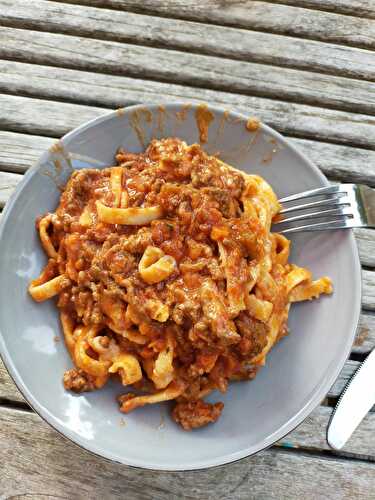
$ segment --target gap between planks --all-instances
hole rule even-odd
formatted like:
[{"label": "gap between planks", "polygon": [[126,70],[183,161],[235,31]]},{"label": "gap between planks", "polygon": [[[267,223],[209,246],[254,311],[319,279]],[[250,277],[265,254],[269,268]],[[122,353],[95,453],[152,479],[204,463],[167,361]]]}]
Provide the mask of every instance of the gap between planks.
[{"label": "gap between planks", "polygon": [[[33,94],[44,87],[43,95],[48,95],[49,100],[0,94],[0,121],[4,129],[42,135],[61,136],[68,130],[63,124],[67,115],[69,121],[74,122],[74,126],[83,121],[85,116],[92,117],[109,109],[138,103],[193,102],[206,102],[239,112],[248,116],[256,115],[263,121],[287,135],[303,138],[309,138],[335,144],[341,144],[375,150],[375,117],[268,99],[167,83],[124,77],[111,77],[101,74],[58,68],[40,68],[23,64],[26,73],[33,76],[28,90]],[[14,80],[13,91],[27,91],[28,85]],[[11,90],[11,83],[5,74],[0,73],[0,84]],[[55,78],[38,77],[37,73],[43,70],[50,72]],[[56,102],[56,99],[78,102],[83,104],[73,104],[69,102]]]},{"label": "gap between planks", "polygon": [[247,19],[246,15],[253,5],[258,3],[278,7],[293,7],[306,10],[314,14],[320,14],[333,13],[340,16],[370,19],[375,19],[375,7],[372,0],[264,0],[260,2],[252,0],[242,0],[239,5],[228,1],[228,5],[219,0],[207,0],[203,2],[196,0],[144,0],[140,2],[136,0],[52,0],[58,3],[89,5],[117,10],[150,14],[165,17],[172,19],[179,18],[194,20],[201,16],[205,22],[210,22],[205,16],[209,17],[208,9],[211,9],[212,22],[222,24],[237,25],[244,22],[243,18]]},{"label": "gap between planks", "polygon": [[[289,451],[276,447],[232,464],[201,471],[173,473],[141,470],[126,467],[95,457],[65,440],[41,421],[36,415],[4,409],[0,413],[0,439],[3,456],[2,473],[0,477],[0,488],[4,497],[27,494],[40,498],[41,493],[54,498],[104,498],[119,499],[124,498],[124,484],[128,496],[137,500],[175,498],[188,499],[248,498],[249,490],[254,498],[267,498],[277,490],[280,500],[300,497],[337,499],[348,498],[369,499],[368,492],[373,490],[375,465],[369,462],[316,454],[312,455],[295,450]],[[121,431],[126,437],[126,426]],[[269,474],[271,466],[273,473]]]},{"label": "gap between planks", "polygon": [[[375,5],[373,0],[265,0],[266,2],[287,5],[292,5],[305,8],[327,12],[333,12],[345,15],[359,17],[357,18],[375,19]],[[112,2],[117,0],[108,0]]]},{"label": "gap between planks", "polygon": [[[326,439],[326,430],[334,409],[324,406],[317,406],[311,413],[297,428],[293,430],[286,436],[277,442],[274,446],[295,451],[315,453],[321,454],[323,452],[329,453],[331,457],[335,456],[342,458],[349,456],[358,460],[366,460],[375,461],[374,447],[375,443],[375,438],[372,431],[375,424],[375,412],[370,412],[363,420],[353,435],[342,450],[335,452],[329,446]],[[0,422],[2,419],[2,410],[6,414],[13,414],[17,419],[17,412],[25,412],[34,414],[33,418],[37,419],[33,410],[26,402],[21,402],[12,401],[3,403],[0,399]],[[25,418],[22,414],[20,417]]]},{"label": "gap between planks", "polygon": [[[196,69],[201,75],[199,82],[187,70],[178,86],[187,85],[188,79],[193,87],[202,86],[209,90],[216,86],[229,94],[238,93],[244,96],[256,96],[274,100],[281,100],[341,111],[346,110],[352,113],[364,113],[375,116],[375,107],[374,84],[370,82],[274,67],[270,67],[256,63],[246,63],[245,67],[235,61],[231,75],[229,69],[226,75],[221,75],[221,84],[212,84],[211,80],[219,77],[219,65],[207,66],[207,60],[201,57],[193,61],[199,65]],[[79,56],[74,63],[69,52],[69,48],[66,44],[52,61],[49,55],[38,61],[27,60],[23,62],[8,60],[12,53],[3,53],[4,60],[0,61],[1,89],[4,93],[26,95],[39,95],[48,98],[58,89],[63,92],[63,82],[67,79],[82,85],[96,85],[105,87],[105,81],[112,86],[122,87],[130,78],[121,74],[124,68],[118,69],[118,63],[114,61],[113,73],[120,73],[108,75],[103,65],[99,72],[97,67],[83,68],[85,57],[93,57],[94,53]],[[87,93],[82,102],[90,103],[94,97]],[[152,74],[142,76],[152,85],[153,79]],[[31,44],[40,57],[35,39]],[[21,61],[20,42],[18,42],[19,50],[16,55]],[[66,88],[65,99],[69,100],[69,94]],[[133,80],[139,81],[139,76],[133,76]],[[185,55],[187,60],[195,55]],[[175,65],[171,58],[168,64]],[[12,47],[13,51],[17,46],[16,42]],[[265,81],[265,73],[269,77]],[[88,68],[90,73],[85,72]]]},{"label": "gap between planks", "polygon": [[[113,11],[77,5],[69,5],[43,0],[20,0],[16,3],[5,0],[0,0],[0,22],[3,26],[2,49],[16,53],[17,40],[25,36],[21,31],[40,30],[32,32],[32,39],[24,42],[23,48],[25,54],[29,52],[27,45],[33,41],[39,42],[40,50],[49,45],[48,36],[52,39],[59,36],[54,32],[66,33],[65,37],[73,38],[72,56],[78,52],[81,45],[81,52],[88,52],[91,45],[95,42],[98,47],[111,44],[113,50],[122,46],[125,51],[130,52],[132,46],[140,60],[141,48],[149,54],[144,70],[151,70],[154,58],[161,60],[166,57],[162,50],[168,49],[172,54],[176,51],[183,65],[186,55],[190,56],[189,64],[195,67],[201,57],[212,58],[210,67],[219,66],[223,75],[233,73],[241,58],[244,66],[251,62],[280,67],[352,78],[375,81],[375,68],[373,52],[368,50],[280,35],[220,26],[203,25],[195,22],[176,20],[172,22],[163,18],[119,12],[114,19]],[[64,43],[70,45],[68,39],[60,38],[60,45]],[[127,62],[127,71],[135,69]],[[16,29],[14,38],[10,32]],[[159,67],[159,72],[163,73],[163,68]]]},{"label": "gap between planks", "polygon": [[[249,0],[236,5],[231,3],[224,5],[221,0],[212,0],[208,2],[203,2],[196,0],[181,2],[157,0],[142,2],[123,2],[122,10],[117,10],[115,22],[119,22],[123,19],[132,18],[132,14],[165,18],[161,23],[162,28],[169,27],[178,20],[213,25],[219,29],[223,26],[267,33],[307,39],[317,41],[346,45],[359,48],[375,49],[375,22],[368,19],[359,20],[355,17],[333,13],[319,11],[281,4],[268,3],[267,1]],[[99,13],[97,7],[106,12],[111,8],[111,2],[101,0],[59,1],[53,0],[53,3],[58,3],[61,9],[60,14],[68,11],[67,3],[73,11],[72,16],[86,11],[82,7],[91,7],[91,12],[87,9],[87,18],[91,23],[95,17],[95,26],[99,26],[104,14]],[[34,8],[34,16],[27,20],[33,28],[46,28],[37,22],[40,18],[40,14],[36,13]],[[8,10],[5,19],[9,21],[21,21],[20,17],[14,18]],[[85,31],[90,37],[94,33],[98,35],[98,30],[89,30],[91,24]],[[7,8],[13,7],[13,3],[7,2]],[[48,8],[50,3],[44,2],[44,8]],[[32,0],[31,7],[38,7]],[[81,29],[82,35],[85,28],[81,23]],[[64,23],[58,23],[61,30]],[[68,25],[64,32],[69,33]],[[122,33],[125,37],[126,27]]]},{"label": "gap between planks", "polygon": [[[308,450],[314,452],[331,451],[326,440],[326,430],[334,408],[323,406],[317,406],[312,412],[300,425],[277,443],[276,446],[297,450],[298,449],[303,452]],[[375,436],[372,431],[375,424],[375,412],[370,412],[363,421],[352,437],[341,451],[335,454],[339,457],[346,454],[350,454],[360,459],[375,461],[374,447],[375,443]],[[21,420],[26,417],[21,412],[33,413],[32,409],[26,404],[20,395],[20,401],[13,401],[6,405],[0,405],[0,422],[5,415],[14,415],[15,420],[18,415]],[[36,421],[40,420],[34,414],[31,418]],[[119,422],[121,417],[119,413]]]}]

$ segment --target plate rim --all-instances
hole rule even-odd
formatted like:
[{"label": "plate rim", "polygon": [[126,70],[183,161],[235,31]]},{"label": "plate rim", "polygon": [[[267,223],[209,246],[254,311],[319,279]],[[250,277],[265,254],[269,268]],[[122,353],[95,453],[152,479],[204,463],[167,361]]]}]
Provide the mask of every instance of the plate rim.
[{"label": "plate rim", "polygon": [[[355,270],[352,284],[358,298],[353,304],[353,319],[350,328],[351,332],[348,336],[339,361],[331,371],[331,375],[325,378],[301,409],[282,426],[264,440],[262,446],[252,446],[236,452],[222,455],[216,459],[197,460],[182,467],[175,465],[171,467],[140,460],[132,461],[115,455],[110,452],[84,440],[75,432],[60,423],[59,419],[43,406],[29,390],[19,374],[7,348],[0,323],[0,356],[8,373],[22,395],[33,410],[49,425],[62,436],[86,451],[106,460],[138,469],[169,472],[205,470],[226,465],[247,458],[267,449],[298,427],[320,403],[336,380],[350,354],[359,322],[361,310],[362,288],[361,267],[358,250],[352,230],[345,230],[349,235],[349,242],[353,257],[353,266]],[[3,210],[0,225],[0,246],[3,238],[4,227],[12,212],[13,207],[29,178],[38,171],[43,160],[49,154],[47,149],[27,171],[6,204]],[[261,121],[259,126],[287,147],[316,173],[323,186],[329,185],[329,181],[316,165],[303,153],[296,148],[288,139]],[[99,116],[80,125],[55,141],[64,144],[85,130],[98,125],[119,115],[118,109]],[[138,104],[121,108],[127,113],[145,108],[156,111],[161,105],[167,109],[173,107],[185,107],[189,105],[193,110],[203,103],[192,103],[184,101],[172,101],[149,104]],[[237,111],[227,110],[219,106],[208,104],[208,108],[214,112],[221,114],[225,111],[241,121],[248,120],[249,116]]]}]

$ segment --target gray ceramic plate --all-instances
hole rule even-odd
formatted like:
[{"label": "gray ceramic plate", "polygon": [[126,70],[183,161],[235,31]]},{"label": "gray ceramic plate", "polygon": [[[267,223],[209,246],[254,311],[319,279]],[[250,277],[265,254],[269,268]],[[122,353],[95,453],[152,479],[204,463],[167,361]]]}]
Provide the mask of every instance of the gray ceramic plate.
[{"label": "gray ceramic plate", "polygon": [[[168,406],[148,406],[125,416],[119,413],[115,397],[123,391],[116,382],[99,391],[77,396],[65,391],[62,384],[62,373],[72,365],[63,341],[56,342],[55,335],[61,336],[58,316],[53,301],[37,305],[28,296],[27,287],[30,280],[38,275],[46,260],[33,225],[38,215],[55,209],[60,193],[58,188],[66,180],[71,168],[113,164],[115,151],[122,146],[139,153],[152,137],[178,136],[190,143],[197,142],[199,137],[194,106],[173,104],[164,106],[134,107],[112,113],[88,123],[70,133],[43,155],[37,166],[28,172],[5,209],[0,228],[0,273],[2,284],[0,288],[0,348],[2,357],[12,377],[31,406],[57,430],[79,445],[101,456],[129,465],[162,470],[198,469],[224,464],[252,454],[272,444],[297,426],[321,401],[337,377],[350,351],[360,311],[360,267],[357,251],[352,233],[341,231],[300,235],[293,239],[292,260],[300,265],[309,267],[316,276],[327,275],[332,277],[336,292],[330,297],[294,306],[290,316],[290,335],[276,346],[254,382],[233,383],[225,395],[213,394],[211,400],[224,400],[225,407],[222,417],[216,424],[189,433],[174,424],[168,415]],[[247,117],[212,108],[215,117],[209,128],[206,150],[217,153],[234,166],[248,172],[259,174],[269,181],[280,197],[327,184],[325,177],[301,154],[276,132],[263,125],[258,132],[249,132],[245,126]]]}]

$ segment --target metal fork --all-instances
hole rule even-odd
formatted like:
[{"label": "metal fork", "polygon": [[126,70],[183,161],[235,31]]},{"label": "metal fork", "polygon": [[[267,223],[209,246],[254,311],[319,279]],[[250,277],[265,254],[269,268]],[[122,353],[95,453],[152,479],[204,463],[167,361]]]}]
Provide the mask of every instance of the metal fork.
[{"label": "metal fork", "polygon": [[283,234],[307,231],[317,231],[361,227],[375,227],[375,190],[361,184],[340,184],[311,190],[283,198],[278,201],[282,204],[282,209],[276,217],[273,226],[275,231]]}]

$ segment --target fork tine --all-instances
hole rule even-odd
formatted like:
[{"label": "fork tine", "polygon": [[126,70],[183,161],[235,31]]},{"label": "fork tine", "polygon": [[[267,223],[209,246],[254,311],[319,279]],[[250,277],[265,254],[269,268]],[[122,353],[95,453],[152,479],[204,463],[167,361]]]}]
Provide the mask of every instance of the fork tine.
[{"label": "fork tine", "polygon": [[319,208],[317,207],[323,208],[335,206],[346,206],[349,204],[346,202],[342,202],[342,197],[336,197],[327,199],[294,206],[283,209],[279,211],[279,214],[284,214],[295,211],[303,210],[311,208]]},{"label": "fork tine", "polygon": [[[352,215],[352,211],[348,208],[345,205],[344,208],[333,208],[316,212],[288,217],[279,221],[275,222],[273,225],[288,223],[294,222],[300,220],[306,220],[319,218],[323,218],[327,215],[336,216],[334,215],[345,217]],[[346,205],[348,204],[341,204]]]},{"label": "fork tine", "polygon": [[354,227],[350,219],[344,220],[340,220],[323,222],[321,223],[317,223],[300,226],[283,230],[277,232],[281,234],[294,233],[305,231],[305,232],[314,231],[326,230],[335,229],[342,229],[350,227]]},{"label": "fork tine", "polygon": [[321,188],[319,188],[307,191],[286,197],[283,198],[278,201],[283,204],[284,203],[301,199],[314,196],[327,194],[331,194],[339,192],[342,192],[342,187],[339,186],[341,185],[332,185],[334,186],[329,186]]}]

